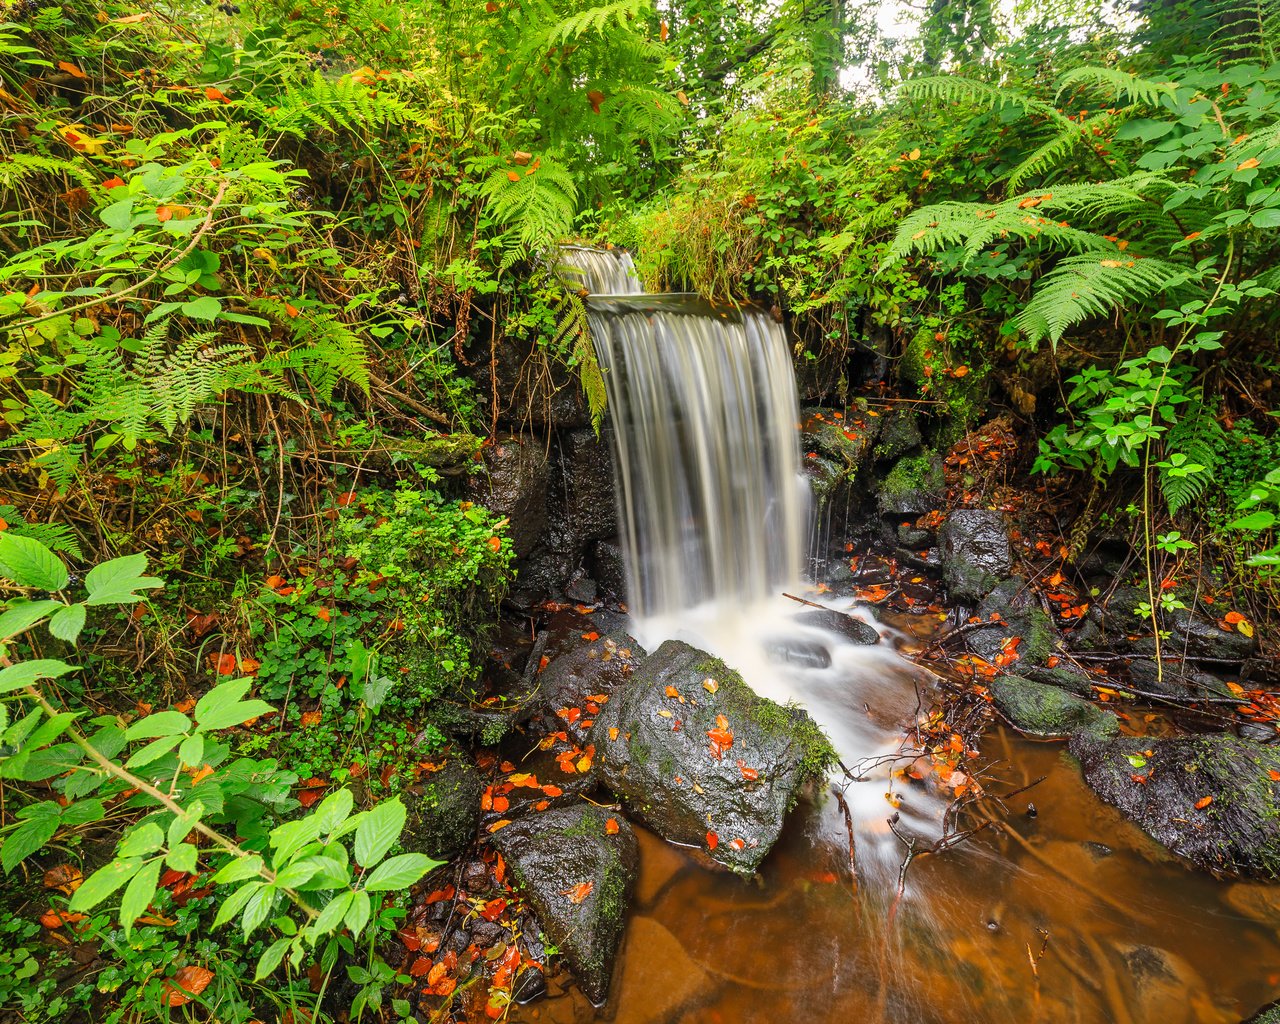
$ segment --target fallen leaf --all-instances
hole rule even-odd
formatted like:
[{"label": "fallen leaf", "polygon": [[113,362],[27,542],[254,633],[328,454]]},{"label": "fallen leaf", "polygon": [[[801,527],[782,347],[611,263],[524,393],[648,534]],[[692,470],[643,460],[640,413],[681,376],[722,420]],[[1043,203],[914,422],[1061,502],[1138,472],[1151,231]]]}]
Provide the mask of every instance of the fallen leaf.
[{"label": "fallen leaf", "polygon": [[213,86],[209,86],[204,89],[204,94],[209,101],[227,103],[229,101],[225,94],[220,90]]},{"label": "fallen leaf", "polygon": [[46,888],[59,890],[69,895],[75,892],[83,881],[82,873],[79,868],[69,864],[62,864],[49,869],[44,876],[43,883]]},{"label": "fallen leaf", "polygon": [[67,61],[58,61],[57,67],[76,78],[83,80],[87,79],[87,74],[76,65]]},{"label": "fallen leaf", "polygon": [[1206,808],[1212,803],[1213,799],[1212,795],[1207,795],[1197,801],[1194,805],[1195,809],[1200,810]]},{"label": "fallen leaf", "polygon": [[615,835],[619,833],[620,827],[616,818],[611,817],[606,821],[605,828],[606,835]]},{"label": "fallen leaf", "polygon": [[491,834],[496,832],[512,823],[510,819],[500,819],[489,826],[487,830]]},{"label": "fallen leaf", "polygon": [[719,841],[717,833],[713,831],[708,831],[706,834],[706,841],[709,850],[713,851],[717,848]]},{"label": "fallen leaf", "polygon": [[320,724],[322,717],[322,712],[318,710],[304,712],[300,718],[300,723],[302,727],[307,728]]},{"label": "fallen leaf", "polygon": [[568,896],[571,903],[580,905],[593,890],[594,886],[594,882],[590,880],[581,883],[567,890],[561,891],[560,895],[564,895]]},{"label": "fallen leaf", "polygon": [[181,1006],[190,1001],[191,997],[202,993],[214,977],[214,973],[206,968],[192,965],[180,968],[165,984],[168,991],[168,1006],[173,1007]]}]

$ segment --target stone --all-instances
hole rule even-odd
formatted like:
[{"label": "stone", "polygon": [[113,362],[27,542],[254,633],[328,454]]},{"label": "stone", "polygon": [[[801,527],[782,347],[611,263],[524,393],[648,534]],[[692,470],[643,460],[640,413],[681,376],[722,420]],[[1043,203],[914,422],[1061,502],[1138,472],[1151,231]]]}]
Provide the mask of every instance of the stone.
[{"label": "stone", "polygon": [[963,509],[952,512],[943,523],[939,535],[943,566],[943,576],[952,597],[959,600],[977,602],[989,594],[999,583],[1008,578],[1012,568],[1012,557],[1007,528],[1002,513],[993,510]]},{"label": "stone", "polygon": [[1070,752],[1079,760],[1086,783],[1106,802],[1116,807],[1162,845],[1201,868],[1225,876],[1243,876],[1272,879],[1280,875],[1280,781],[1280,748],[1262,745],[1227,734],[1166,738],[1125,738],[1104,740],[1079,732],[1071,739]]},{"label": "stone", "polygon": [[[500,852],[533,909],[547,938],[561,950],[587,998],[599,1006],[607,999],[615,959],[623,934],[625,917],[637,874],[638,850],[634,831],[622,816],[592,805],[580,804],[574,807],[554,808],[519,820],[492,833],[491,844]],[[617,832],[611,832],[610,820],[617,824]]]},{"label": "stone", "polygon": [[1085,731],[1102,738],[1115,736],[1118,732],[1119,722],[1115,715],[1061,689],[1015,675],[1002,675],[991,681],[989,687],[995,706],[1014,727],[1025,734],[1045,738],[1067,737],[1079,731]]},{"label": "stone", "polygon": [[766,658],[773,664],[794,666],[806,669],[824,669],[830,667],[832,661],[829,647],[823,641],[798,635],[777,635],[763,639],[763,647]]},{"label": "stone", "polygon": [[874,454],[877,461],[890,462],[919,449],[923,441],[917,412],[905,406],[898,406],[880,417],[880,427],[879,438],[874,448]]},{"label": "stone", "polygon": [[598,714],[591,735],[604,783],[624,800],[629,810],[666,839],[702,849],[717,863],[744,875],[754,872],[779,836],[785,816],[806,780],[821,776],[836,759],[828,739],[801,708],[782,706],[756,695],[733,670],[714,657],[681,641],[667,641],[636,668],[627,687]]},{"label": "stone", "polygon": [[628,591],[625,559],[621,545],[616,538],[607,538],[594,541],[588,549],[587,562],[588,570],[597,583],[603,594],[617,601],[626,601]]},{"label": "stone", "polygon": [[945,483],[940,461],[928,452],[907,456],[898,460],[881,481],[876,503],[880,513],[896,522],[917,518],[941,507]]},{"label": "stone", "polygon": [[874,626],[855,616],[828,609],[812,609],[793,615],[794,621],[802,625],[824,630],[838,635],[853,644],[867,646],[878,644],[881,636]]},{"label": "stone", "polygon": [[[537,687],[535,716],[542,715],[540,732],[564,730],[580,741],[588,731],[582,720],[590,721],[592,714],[584,705],[589,695],[603,695],[610,700],[627,681],[646,653],[637,640],[620,629],[603,633],[591,628],[583,629],[576,627],[557,629],[546,646],[548,661],[534,676]],[[562,708],[583,708],[582,717],[573,722],[567,722],[558,713]],[[595,640],[582,639],[595,634]]]},{"label": "stone", "polygon": [[614,491],[613,468],[609,431],[603,431],[599,437],[590,429],[570,432],[562,443],[561,453],[564,494],[564,510],[577,540],[584,546],[589,542],[616,536],[618,531],[617,505]]},{"label": "stone", "polygon": [[523,558],[533,551],[547,525],[548,490],[551,478],[551,469],[544,440],[505,437],[483,450],[485,474],[469,477],[465,489],[467,499],[483,505],[495,514],[508,520],[508,533],[517,556]]},{"label": "stone", "polygon": [[405,799],[408,815],[402,842],[406,850],[423,853],[435,859],[447,859],[465,849],[475,839],[480,817],[480,806],[483,784],[480,774],[470,759],[460,753],[449,753],[437,762],[439,767],[423,776],[406,790]]}]

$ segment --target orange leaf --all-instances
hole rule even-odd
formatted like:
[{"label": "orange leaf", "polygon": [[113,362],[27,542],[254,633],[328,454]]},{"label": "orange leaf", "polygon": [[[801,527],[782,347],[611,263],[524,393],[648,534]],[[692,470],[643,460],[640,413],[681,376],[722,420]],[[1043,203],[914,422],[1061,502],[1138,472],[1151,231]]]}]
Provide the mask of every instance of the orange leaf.
[{"label": "orange leaf", "polygon": [[79,887],[83,880],[82,871],[71,864],[62,864],[49,869],[44,876],[43,883],[46,888],[56,889],[70,895]]},{"label": "orange leaf", "polygon": [[517,773],[509,776],[508,780],[513,786],[535,789],[540,788],[535,775],[524,773]]},{"label": "orange leaf", "polygon": [[319,724],[322,719],[322,712],[318,710],[304,712],[301,716],[300,721],[301,726],[305,728],[309,728]]},{"label": "orange leaf", "polygon": [[487,831],[492,834],[509,825],[512,823],[510,819],[501,819],[488,827]]},{"label": "orange leaf", "polygon": [[759,776],[759,772],[755,769],[747,766],[743,760],[738,760],[736,763],[744,780],[751,781],[757,780]]},{"label": "orange leaf", "polygon": [[429,958],[419,956],[410,967],[408,972],[411,977],[417,978],[427,974],[432,968],[432,963]]},{"label": "orange leaf", "polygon": [[490,550],[496,553],[501,550],[502,542],[500,538],[496,536],[489,537],[487,542]]},{"label": "orange leaf", "polygon": [[78,79],[87,79],[87,75],[76,65],[67,61],[59,61],[57,65],[58,68]]},{"label": "orange leaf", "polygon": [[117,176],[114,176],[102,182],[102,187],[106,189],[112,189],[116,187],[124,186],[125,182]]},{"label": "orange leaf", "polygon": [[568,896],[571,903],[576,904],[581,904],[593,890],[594,886],[594,882],[590,880],[581,883],[567,890],[561,891],[560,895],[564,895]]},{"label": "orange leaf", "polygon": [[221,102],[225,103],[229,101],[223,92],[212,86],[205,87],[204,94],[207,99],[213,102]]},{"label": "orange leaf", "polygon": [[229,675],[234,674],[237,670],[238,664],[235,655],[230,653],[224,653],[217,656],[214,663],[215,672],[219,675]]},{"label": "orange leaf", "polygon": [[68,925],[74,924],[86,918],[84,914],[74,914],[58,910],[51,910],[40,916],[40,921],[43,926],[52,930]]},{"label": "orange leaf", "polygon": [[546,784],[541,787],[542,792],[547,796],[554,798],[563,795],[563,791],[560,787],[550,784]]},{"label": "orange leaf", "polygon": [[709,850],[713,851],[717,848],[719,841],[717,833],[713,831],[708,831],[706,834],[706,841]]},{"label": "orange leaf", "polygon": [[1232,625],[1245,620],[1245,616],[1238,611],[1230,611],[1224,617],[1224,621]]},{"label": "orange leaf", "polygon": [[620,827],[616,818],[611,817],[606,821],[605,828],[606,834],[611,835],[619,834]]},{"label": "orange leaf", "polygon": [[202,993],[214,977],[213,971],[197,966],[186,966],[181,968],[166,983],[166,987],[169,991],[168,1004],[171,1007],[181,1006],[190,1001],[191,997]]},{"label": "orange leaf", "polygon": [[317,616],[325,622],[329,622],[331,619],[331,610],[326,607],[322,606],[316,609]]},{"label": "orange leaf", "polygon": [[501,795],[492,797],[491,805],[491,809],[499,813],[505,813],[509,808],[509,798]]},{"label": "orange leaf", "polygon": [[1280,771],[1272,769],[1273,770],[1269,770],[1268,774],[1271,781],[1280,781]]},{"label": "orange leaf", "polygon": [[287,316],[291,318],[297,318],[300,314],[300,310],[290,303],[286,301],[284,304],[284,310]]},{"label": "orange leaf", "polygon": [[1212,803],[1213,799],[1212,795],[1208,795],[1195,802],[1194,807],[1198,810],[1208,807]]},{"label": "orange leaf", "polygon": [[1239,164],[1236,169],[1237,171],[1241,171],[1255,168],[1259,166],[1260,162],[1257,158],[1249,158]]}]

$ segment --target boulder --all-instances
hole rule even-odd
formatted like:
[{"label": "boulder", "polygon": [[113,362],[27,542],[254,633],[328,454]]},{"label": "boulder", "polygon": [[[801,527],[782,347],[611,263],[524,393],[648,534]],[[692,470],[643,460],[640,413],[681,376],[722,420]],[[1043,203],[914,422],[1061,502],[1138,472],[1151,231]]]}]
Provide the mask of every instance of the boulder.
[{"label": "boulder", "polygon": [[402,842],[406,850],[423,853],[433,858],[443,860],[459,853],[474,840],[480,819],[483,783],[479,772],[469,759],[460,753],[452,753],[428,762],[430,770],[406,790],[407,822]]},{"label": "boulder", "polygon": [[[534,723],[540,733],[565,730],[576,739],[583,739],[596,713],[589,705],[605,704],[627,681],[645,653],[637,640],[623,631],[615,629],[603,634],[592,628],[583,631],[576,628],[567,636],[564,629],[557,629],[546,646],[548,661],[534,676],[538,688],[535,717],[542,716]],[[572,715],[569,709],[579,709],[579,715]]]},{"label": "boulder", "polygon": [[638,865],[637,839],[626,819],[603,808],[584,804],[572,807],[554,808],[522,819],[493,832],[491,842],[503,857],[534,910],[547,938],[561,950],[586,996],[599,1006],[606,1000]]},{"label": "boulder", "polygon": [[899,459],[881,481],[877,499],[878,508],[881,514],[897,523],[902,520],[917,518],[941,507],[945,481],[940,460],[927,452]]},{"label": "boulder", "polygon": [[1280,781],[1280,750],[1226,734],[1157,739],[1148,737],[1105,740],[1080,732],[1071,739],[1070,751],[1080,762],[1085,780],[1103,800],[1113,805],[1161,844],[1202,868],[1221,875],[1274,878],[1280,875]]},{"label": "boulder", "polygon": [[547,503],[551,472],[545,441],[527,438],[505,437],[483,450],[485,474],[468,477],[465,493],[468,499],[483,505],[497,515],[509,519],[508,533],[517,556],[523,558],[532,552],[547,526]]},{"label": "boulder", "polygon": [[881,416],[879,437],[874,449],[874,454],[877,461],[890,462],[919,449],[923,441],[919,423],[919,414],[906,406],[897,406]]},{"label": "boulder", "polygon": [[1119,722],[1115,715],[1061,689],[1014,675],[1002,675],[991,681],[989,687],[995,706],[1014,727],[1025,734],[1046,738],[1066,737],[1083,730],[1102,739],[1117,735]]},{"label": "boulder", "polygon": [[854,616],[828,609],[811,609],[794,615],[793,619],[797,623],[837,634],[852,644],[869,646],[877,644],[880,639],[879,633],[874,626]]},{"label": "boulder", "polygon": [[1009,576],[1012,568],[1012,557],[1007,528],[1002,513],[993,510],[963,509],[952,512],[945,521],[939,532],[944,578],[952,597],[964,601],[978,602]]},{"label": "boulder", "polygon": [[754,872],[779,836],[785,816],[806,780],[822,775],[836,758],[828,739],[802,709],[782,706],[754,694],[734,671],[713,656],[679,641],[668,641],[636,668],[628,686],[598,714],[591,734],[604,783],[625,800],[630,810],[666,839],[705,850],[713,860],[743,875]]},{"label": "boulder", "polygon": [[622,547],[616,538],[595,540],[588,549],[587,568],[605,596],[618,601],[625,601],[627,597],[627,578],[625,560]]},{"label": "boulder", "polygon": [[605,431],[598,437],[592,430],[578,430],[569,433],[561,443],[562,470],[564,493],[564,511],[575,537],[583,547],[589,542],[616,536],[618,529],[617,504],[614,491],[613,467],[609,431]]}]

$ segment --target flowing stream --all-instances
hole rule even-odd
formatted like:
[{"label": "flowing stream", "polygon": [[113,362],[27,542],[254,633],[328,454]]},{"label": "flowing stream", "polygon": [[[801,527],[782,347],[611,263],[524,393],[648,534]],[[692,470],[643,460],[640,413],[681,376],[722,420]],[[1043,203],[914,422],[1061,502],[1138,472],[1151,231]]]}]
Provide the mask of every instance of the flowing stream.
[{"label": "flowing stream", "polygon": [[[800,594],[810,514],[800,468],[796,387],[785,332],[762,311],[714,309],[692,296],[643,294],[626,254],[571,248],[564,261],[587,292],[590,324],[608,388],[620,513],[635,632],[650,651],[665,638],[681,638],[723,657],[762,696],[803,704],[831,737],[853,781],[840,781],[844,807],[833,795],[800,804],[754,888],[643,832],[640,889],[607,1014],[623,1024],[751,1024],[755,1022],[1067,1022],[1128,1024],[1237,1021],[1280,993],[1280,898],[1261,886],[1225,885],[1185,869],[1089,793],[1056,744],[1033,743],[994,729],[983,752],[1003,763],[1009,793],[1045,774],[1045,784],[1010,801],[1007,832],[988,831],[940,855],[915,860],[898,895],[904,847],[889,825],[927,845],[941,834],[945,802],[924,785],[892,785],[889,772],[934,680],[894,649],[916,638],[848,603],[839,606],[875,624],[885,642],[866,647],[794,619],[802,608],[784,594]],[[589,1022],[595,1012],[572,991],[514,1014],[516,1021]]]}]

